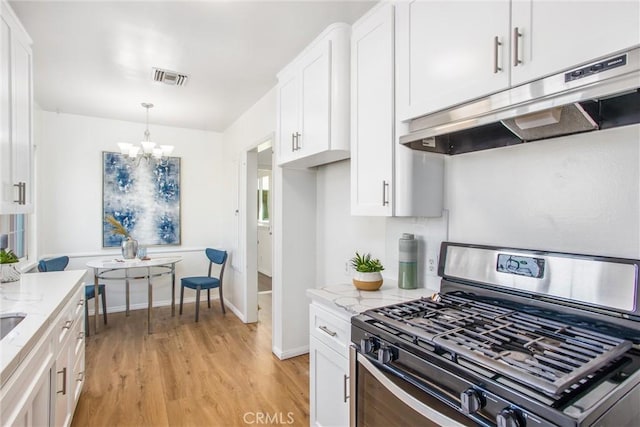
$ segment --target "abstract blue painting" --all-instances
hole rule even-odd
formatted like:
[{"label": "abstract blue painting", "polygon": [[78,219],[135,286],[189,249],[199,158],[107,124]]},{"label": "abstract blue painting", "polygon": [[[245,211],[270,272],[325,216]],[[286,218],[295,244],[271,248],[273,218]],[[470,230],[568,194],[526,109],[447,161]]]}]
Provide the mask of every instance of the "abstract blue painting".
[{"label": "abstract blue painting", "polygon": [[180,157],[170,157],[161,161],[141,159],[131,159],[119,153],[103,152],[103,247],[115,247],[121,244],[122,236],[114,234],[111,227],[106,221],[106,216],[111,215],[125,227],[132,238],[138,241],[140,245],[177,245],[181,244],[180,221]]}]

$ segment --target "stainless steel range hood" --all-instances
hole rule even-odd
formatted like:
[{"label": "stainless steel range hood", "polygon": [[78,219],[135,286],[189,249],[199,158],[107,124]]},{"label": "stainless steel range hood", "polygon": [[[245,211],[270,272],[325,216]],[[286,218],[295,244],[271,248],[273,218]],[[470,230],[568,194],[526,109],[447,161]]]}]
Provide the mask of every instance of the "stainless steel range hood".
[{"label": "stainless steel range hood", "polygon": [[414,149],[450,154],[458,154],[583,132],[631,124],[640,122],[640,48],[624,51],[545,78],[438,112],[414,119],[409,122],[410,133],[400,137],[400,142]]}]

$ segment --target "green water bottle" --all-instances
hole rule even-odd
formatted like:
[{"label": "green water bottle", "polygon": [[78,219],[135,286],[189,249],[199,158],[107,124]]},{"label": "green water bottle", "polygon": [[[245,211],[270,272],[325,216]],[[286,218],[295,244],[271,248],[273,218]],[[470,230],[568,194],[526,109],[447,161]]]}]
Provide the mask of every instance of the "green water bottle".
[{"label": "green water bottle", "polygon": [[399,266],[398,287],[404,289],[417,289],[417,243],[418,243],[413,234],[403,233],[402,237],[399,240]]}]

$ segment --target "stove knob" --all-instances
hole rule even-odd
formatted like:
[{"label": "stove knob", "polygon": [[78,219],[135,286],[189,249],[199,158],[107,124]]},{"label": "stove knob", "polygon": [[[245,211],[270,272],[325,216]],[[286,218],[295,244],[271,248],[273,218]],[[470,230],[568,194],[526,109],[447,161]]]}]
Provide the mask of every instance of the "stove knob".
[{"label": "stove knob", "polygon": [[470,388],[462,392],[460,396],[461,406],[463,413],[467,414],[471,414],[475,413],[483,407],[484,407],[484,401],[483,397],[480,392]]},{"label": "stove knob", "polygon": [[375,345],[375,341],[371,338],[366,338],[368,339],[361,339],[360,342],[360,349],[362,353],[366,354],[371,353],[374,349]]},{"label": "stove knob", "polygon": [[497,426],[500,427],[524,427],[525,423],[521,419],[518,414],[516,410],[511,408],[505,408],[496,416]]},{"label": "stove knob", "polygon": [[388,348],[380,348],[377,354],[378,358],[378,362],[385,364],[389,363],[392,359],[392,353],[390,349]]}]

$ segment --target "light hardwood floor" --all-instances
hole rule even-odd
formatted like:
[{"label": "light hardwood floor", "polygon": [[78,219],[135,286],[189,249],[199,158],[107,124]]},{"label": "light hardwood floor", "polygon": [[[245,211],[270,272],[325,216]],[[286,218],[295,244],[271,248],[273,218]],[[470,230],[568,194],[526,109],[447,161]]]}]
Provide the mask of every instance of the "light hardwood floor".
[{"label": "light hardwood floor", "polygon": [[271,294],[261,294],[258,299],[261,309],[259,323],[246,325],[229,311],[223,317],[218,300],[213,300],[211,310],[201,301],[200,322],[194,323],[194,304],[185,304],[183,316],[171,317],[169,307],[154,309],[153,334],[147,335],[146,310],[132,311],[128,318],[122,313],[109,314],[109,324],[98,333],[88,337],[86,351],[86,381],[71,426],[176,426],[309,425],[309,360],[307,355],[281,361],[271,353]]}]

